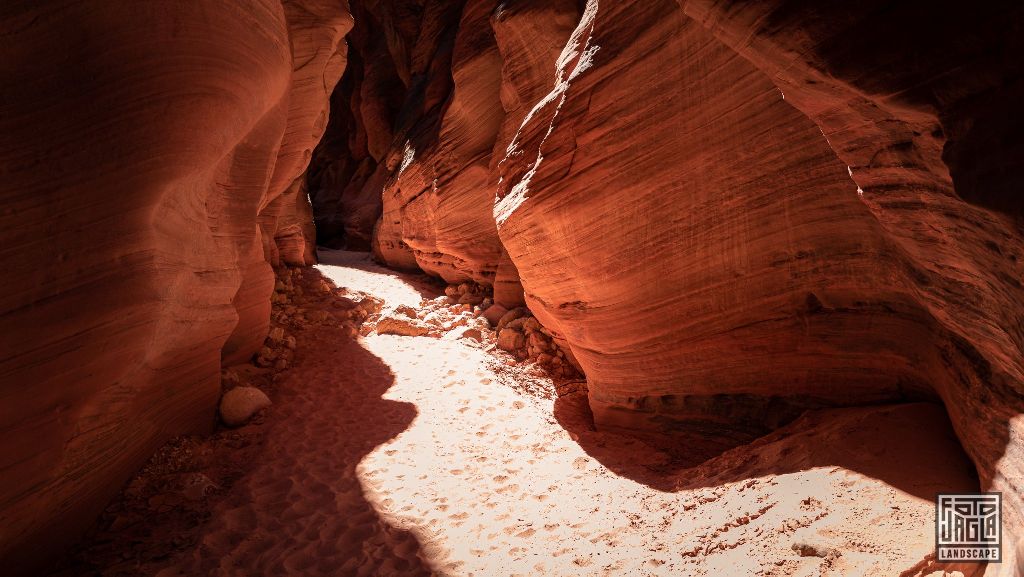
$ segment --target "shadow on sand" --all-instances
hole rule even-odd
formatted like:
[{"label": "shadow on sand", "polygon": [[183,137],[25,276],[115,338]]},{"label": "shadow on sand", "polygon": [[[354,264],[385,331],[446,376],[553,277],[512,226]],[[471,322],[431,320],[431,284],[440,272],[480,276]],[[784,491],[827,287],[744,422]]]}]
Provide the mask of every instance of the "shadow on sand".
[{"label": "shadow on sand", "polygon": [[[330,294],[307,300],[299,309],[325,311],[337,319],[287,330],[298,339],[293,366],[262,383],[275,403],[261,419],[240,429],[220,431],[190,446],[206,453],[156,481],[154,495],[140,502],[131,495],[131,487],[113,504],[71,562],[65,562],[55,575],[159,575],[163,577],[191,575],[434,575],[417,534],[393,526],[379,515],[370,490],[362,484],[357,466],[376,447],[405,431],[418,413],[413,405],[381,398],[395,380],[389,367],[359,344],[339,322],[353,303]],[[178,495],[181,477],[212,479],[227,484],[191,501]],[[313,287],[325,278],[316,269],[302,269],[301,284]]]},{"label": "shadow on sand", "polygon": [[555,403],[555,416],[560,425],[570,433],[587,453],[617,474],[661,491],[670,492],[714,486],[772,475],[781,475],[817,468],[844,468],[884,482],[897,489],[925,500],[933,500],[938,492],[969,492],[978,490],[979,482],[973,465],[961,447],[943,407],[934,403],[914,403],[808,411],[794,421],[749,443],[727,448],[714,442],[704,443],[698,438],[631,434],[623,431],[600,431],[595,427],[585,391],[558,398]]}]

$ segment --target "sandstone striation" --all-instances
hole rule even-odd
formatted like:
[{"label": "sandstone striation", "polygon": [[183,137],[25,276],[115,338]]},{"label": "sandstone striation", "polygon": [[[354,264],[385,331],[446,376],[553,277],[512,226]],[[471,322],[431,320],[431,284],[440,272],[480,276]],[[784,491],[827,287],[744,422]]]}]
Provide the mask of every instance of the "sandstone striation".
[{"label": "sandstone striation", "polygon": [[13,573],[44,558],[82,530],[120,486],[167,438],[210,429],[214,423],[221,364],[243,361],[259,348],[267,332],[273,278],[270,262],[311,262],[308,204],[297,183],[327,117],[327,98],[345,63],[343,36],[353,23],[343,2],[312,0],[253,0],[244,2],[164,3],[114,1],[101,3],[15,3],[2,11],[4,84],[0,89],[0,156],[3,166],[2,250],[6,273],[0,307],[4,329],[0,338],[3,409],[0,418],[0,557]]},{"label": "sandstone striation", "polygon": [[[726,447],[761,436],[809,409],[907,401],[942,402],[979,471],[982,485],[1012,493],[1012,518],[1023,508],[1014,488],[1024,477],[1013,421],[1022,411],[1023,335],[1020,205],[1013,197],[1020,121],[1013,104],[1020,94],[1022,62],[1005,56],[1020,52],[1020,6],[995,2],[965,18],[950,5],[814,7],[792,0],[751,4],[717,0],[639,2],[516,2],[490,6],[490,31],[481,29],[481,3],[466,3],[450,55],[438,44],[435,62],[448,62],[453,83],[440,111],[414,114],[416,130],[397,130],[388,157],[392,167],[382,186],[384,216],[373,235],[377,256],[394,267],[418,268],[456,283],[469,278],[492,288],[494,301],[508,310],[525,302],[560,349],[571,353],[586,374],[596,422],[606,428],[673,431],[682,438]],[[500,243],[495,245],[477,209],[490,193]],[[491,71],[496,49],[501,71],[497,128]],[[521,350],[526,334],[497,333],[506,348]],[[436,68],[427,68],[425,83],[444,86]],[[471,112],[476,129],[467,136],[465,117]],[[488,176],[481,182],[475,172],[486,161]],[[459,49],[475,46],[469,61]],[[406,94],[405,110],[418,101]]]},{"label": "sandstone striation", "polygon": [[[0,89],[0,155],[5,199],[0,246],[5,266],[0,367],[0,557],[18,572],[48,553],[80,532],[121,483],[168,437],[207,430],[215,423],[221,368],[246,363],[274,375],[294,365],[295,327],[332,325],[331,335],[438,338],[436,350],[500,349],[506,362],[530,360],[565,382],[593,414],[592,437],[615,431],[665,435],[713,468],[776,445],[783,430],[795,447],[818,430],[832,443],[880,416],[896,431],[902,414],[929,421],[942,405],[985,490],[1002,491],[1009,536],[1024,535],[1024,239],[1023,168],[1024,10],[1019,3],[991,2],[968,11],[951,3],[692,0],[445,0],[261,0],[192,2],[16,3],[2,14],[4,84]],[[446,295],[383,304],[368,296],[329,306],[334,287],[307,283],[285,266],[316,263],[315,243],[368,251],[392,268],[422,271],[447,283]],[[795,555],[836,561],[837,548],[802,534],[784,546]]]},{"label": "sandstone striation", "polygon": [[862,199],[900,258],[900,279],[923,314],[925,352],[915,361],[950,413],[954,428],[978,468],[983,488],[1002,491],[1010,506],[1005,511],[1016,528],[1024,527],[1024,505],[1019,488],[1024,480],[1024,455],[1020,414],[1024,408],[1024,293],[1022,286],[1024,238],[1019,216],[1024,205],[1009,191],[1021,189],[1021,115],[1016,110],[1024,84],[1024,62],[1008,55],[1024,52],[1019,28],[1024,9],[1017,3],[994,2],[967,13],[951,3],[904,3],[876,12],[881,2],[855,8],[840,5],[813,17],[794,2],[782,0],[751,5],[701,0],[681,3],[687,13],[770,77],[786,96],[786,100],[816,123],[839,159],[845,163]]}]

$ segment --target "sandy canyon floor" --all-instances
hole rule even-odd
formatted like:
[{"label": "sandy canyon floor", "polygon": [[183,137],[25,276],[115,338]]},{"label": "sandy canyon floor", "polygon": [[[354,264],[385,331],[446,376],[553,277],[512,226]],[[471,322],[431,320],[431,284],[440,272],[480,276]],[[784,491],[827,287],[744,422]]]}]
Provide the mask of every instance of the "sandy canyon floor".
[{"label": "sandy canyon floor", "polygon": [[[431,575],[473,576],[588,575],[761,575],[938,575],[958,569],[933,565],[935,492],[977,489],[977,483],[941,409],[929,403],[815,412],[764,438],[690,468],[673,467],[673,457],[631,437],[593,430],[584,393],[556,394],[556,385],[534,366],[518,363],[485,339],[367,334],[355,337],[330,321],[296,331],[295,357],[288,368],[271,377],[255,371],[253,381],[270,395],[274,405],[253,422],[237,430],[221,430],[208,439],[184,439],[159,454],[108,510],[94,534],[59,575]],[[440,293],[422,279],[378,267],[363,253],[323,251],[317,271],[338,287],[373,295],[388,305],[417,307]]]}]

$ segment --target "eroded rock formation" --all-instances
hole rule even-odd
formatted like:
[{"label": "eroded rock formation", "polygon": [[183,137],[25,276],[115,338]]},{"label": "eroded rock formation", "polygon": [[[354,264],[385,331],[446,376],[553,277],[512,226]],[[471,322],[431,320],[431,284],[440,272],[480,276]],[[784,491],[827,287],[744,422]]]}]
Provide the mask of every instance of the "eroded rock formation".
[{"label": "eroded rock formation", "polygon": [[311,263],[310,213],[300,177],[327,122],[327,99],[345,66],[344,36],[353,22],[341,0],[253,0],[244,2],[17,2],[2,9],[4,83],[0,90],[0,157],[3,167],[4,210],[0,235],[6,272],[2,296],[0,458],[0,557],[11,572],[40,560],[83,529],[118,488],[158,446],[174,435],[206,430],[213,426],[221,363],[249,358],[266,336],[273,279],[270,262]]},{"label": "eroded rock formation", "polygon": [[[944,404],[986,487],[1006,492],[1014,525],[1021,523],[1018,485],[1024,478],[1015,418],[1024,410],[1024,387],[1020,203],[1008,192],[1018,187],[1020,63],[1019,6],[994,2],[966,17],[949,5],[918,4],[823,7],[793,0],[758,3],[706,1],[465,3],[448,71],[454,84],[436,117],[437,129],[395,133],[383,194],[384,217],[373,237],[380,257],[393,266],[417,267],[453,282],[469,278],[517,298],[521,293],[535,315],[585,370],[596,420],[601,426],[672,432],[723,447],[750,440],[812,408],[926,400]],[[499,111],[494,99],[493,66],[500,66]],[[448,61],[447,51],[437,46],[434,61]],[[493,241],[489,209],[500,242]],[[468,60],[459,46],[474,47]]]},{"label": "eroded rock formation", "polygon": [[30,545],[42,533],[54,544],[76,533],[125,478],[168,436],[205,429],[213,423],[220,365],[250,359],[266,335],[275,264],[315,261],[312,220],[321,243],[370,250],[393,268],[420,269],[451,283],[493,288],[494,316],[526,303],[535,317],[530,331],[509,330],[505,348],[565,359],[585,374],[598,427],[674,433],[681,441],[722,448],[744,443],[816,409],[905,402],[942,403],[979,474],[982,488],[1002,491],[1011,533],[1020,534],[1024,513],[1024,235],[1020,186],[1023,8],[992,1],[967,13],[947,3],[820,4],[801,0],[250,0],[238,3],[18,3],[3,11],[5,85],[0,89],[0,158],[4,159],[0,555],[17,563],[39,556]]},{"label": "eroded rock formation", "polygon": [[974,458],[984,488],[1003,491],[1012,523],[1019,528],[1024,522],[1021,484],[1024,479],[1021,412],[1024,408],[1024,299],[1022,288],[1024,238],[1020,218],[1023,203],[1008,191],[1021,189],[1021,114],[1015,111],[1024,81],[1024,62],[1010,55],[1024,52],[1019,32],[1024,10],[1018,3],[994,2],[966,13],[949,4],[903,3],[892,6],[879,1],[855,8],[838,6],[817,20],[798,2],[781,0],[756,7],[732,2],[683,2],[685,11],[774,80],[791,104],[815,122],[839,159],[846,163],[868,209],[899,256],[903,284],[922,313],[924,354],[909,359],[922,370],[925,381],[941,396],[967,452]]}]

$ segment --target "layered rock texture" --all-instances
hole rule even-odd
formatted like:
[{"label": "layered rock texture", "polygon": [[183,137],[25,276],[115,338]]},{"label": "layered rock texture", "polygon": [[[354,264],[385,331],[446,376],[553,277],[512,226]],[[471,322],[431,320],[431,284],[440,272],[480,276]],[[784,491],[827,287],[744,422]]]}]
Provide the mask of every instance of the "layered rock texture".
[{"label": "layered rock texture", "polygon": [[214,423],[220,365],[250,358],[267,334],[274,264],[314,262],[313,231],[321,244],[369,250],[392,268],[421,269],[452,284],[493,289],[494,315],[528,306],[532,330],[509,329],[506,346],[516,352],[529,344],[585,373],[596,427],[666,434],[711,454],[753,440],[811,410],[920,401],[943,405],[986,490],[1002,491],[1009,536],[1024,533],[1024,224],[1019,191],[1023,183],[1024,10],[1019,3],[989,2],[966,11],[950,3],[685,0],[449,0],[267,0],[139,3],[118,0],[101,4],[16,2],[2,11],[4,85],[0,88],[0,146],[5,200],[0,237],[6,272],[2,297],[0,556],[20,564],[39,557],[38,535],[55,544],[75,533],[159,443],[176,434],[203,430]]},{"label": "layered rock texture", "polygon": [[0,556],[7,571],[17,571],[41,559],[84,528],[119,487],[158,446],[174,435],[207,430],[214,424],[221,363],[246,359],[260,346],[267,331],[273,282],[271,264],[312,262],[312,218],[301,177],[328,119],[328,99],[345,66],[344,36],[353,23],[343,0],[272,0],[181,2],[13,2],[0,11],[3,33],[0,98],[0,153],[4,202],[0,242],[5,271],[0,307],[4,329],[0,338]]},{"label": "layered rock texture", "polygon": [[[438,24],[439,7],[383,14],[372,24],[385,30],[392,57],[377,63],[389,71],[411,70],[401,106],[388,99],[370,110],[394,109],[388,151],[380,153],[359,194],[383,207],[371,241],[379,258],[395,267],[416,267],[452,282],[470,280],[494,287],[494,300],[512,309],[520,298],[586,374],[597,426],[674,433],[683,441],[724,448],[747,442],[811,409],[915,401],[944,403],[986,489],[1003,490],[1012,527],[1021,526],[1021,413],[1024,408],[1024,331],[1021,204],[1012,192],[1020,188],[1021,114],[1014,109],[1022,87],[1021,7],[993,2],[967,15],[943,2],[826,6],[793,0],[753,3],[718,1],[590,2],[467,2],[445,27]],[[395,42],[405,25],[419,27],[415,43]],[[360,212],[359,239],[369,231],[367,215]]]}]

